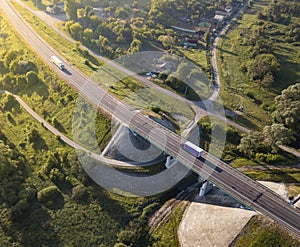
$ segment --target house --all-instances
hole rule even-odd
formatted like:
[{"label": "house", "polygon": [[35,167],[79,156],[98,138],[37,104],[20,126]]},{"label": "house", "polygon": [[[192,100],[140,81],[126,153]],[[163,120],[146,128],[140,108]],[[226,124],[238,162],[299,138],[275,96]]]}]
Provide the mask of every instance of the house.
[{"label": "house", "polygon": [[229,14],[225,11],[217,10],[215,11],[215,15],[221,15],[226,16]]},{"label": "house", "polygon": [[202,30],[197,31],[199,30],[197,30],[193,35],[194,38],[199,39],[203,39],[206,32]]},{"label": "house", "polygon": [[106,19],[110,17],[111,15],[110,11],[106,11],[103,7],[99,6],[101,7],[94,7],[93,10],[95,14],[96,15],[101,19]]},{"label": "house", "polygon": [[51,14],[55,14],[55,9],[56,5],[48,5],[46,8],[46,12]]},{"label": "house", "polygon": [[228,6],[226,6],[225,10],[227,13],[227,14],[231,15],[233,11],[233,7],[230,5]]},{"label": "house", "polygon": [[203,39],[205,34],[205,33],[210,32],[210,30],[211,24],[210,27],[200,26],[196,28],[194,33],[193,36],[195,38],[199,39]]},{"label": "house", "polygon": [[48,5],[46,8],[46,12],[52,14],[58,14],[63,12],[64,10],[64,4],[58,3],[59,4]]},{"label": "house", "polygon": [[218,22],[222,22],[224,20],[225,16],[226,15],[220,15],[216,14],[213,19]]}]

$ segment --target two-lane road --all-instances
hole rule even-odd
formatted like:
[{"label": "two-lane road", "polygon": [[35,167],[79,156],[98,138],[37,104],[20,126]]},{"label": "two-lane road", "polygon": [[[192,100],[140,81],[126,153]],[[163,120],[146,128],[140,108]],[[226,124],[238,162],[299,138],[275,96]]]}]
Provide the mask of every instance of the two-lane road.
[{"label": "two-lane road", "polygon": [[[268,216],[276,221],[292,232],[300,236],[300,210],[295,209],[270,190],[207,153],[204,155],[205,160],[201,160],[197,159],[183,150],[181,145],[184,141],[181,137],[152,121],[150,119],[135,111],[131,107],[120,102],[114,97],[103,90],[94,82],[90,80],[76,69],[71,66],[67,61],[64,61],[69,72],[69,74],[62,72],[51,63],[50,56],[57,53],[32,30],[23,20],[13,8],[7,0],[0,0],[0,7],[21,35],[35,50],[44,60],[53,66],[53,69],[71,86],[77,90],[92,103],[97,104],[101,103],[101,107],[108,112],[112,113],[115,117],[146,138],[150,138],[155,145],[175,157],[180,162],[186,166],[191,168],[202,176],[206,176],[215,184],[236,198],[255,209],[259,212]],[[216,165],[217,169],[212,170],[210,167]],[[161,136],[166,137],[163,141]],[[204,164],[204,161],[209,164]]]}]

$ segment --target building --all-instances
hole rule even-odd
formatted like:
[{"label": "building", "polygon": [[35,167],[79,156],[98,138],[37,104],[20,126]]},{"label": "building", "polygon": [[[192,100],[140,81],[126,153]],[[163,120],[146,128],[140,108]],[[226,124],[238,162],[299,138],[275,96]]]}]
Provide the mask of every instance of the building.
[{"label": "building", "polygon": [[46,12],[52,14],[58,14],[64,12],[64,3],[56,3],[58,4],[48,5],[46,8]]},{"label": "building", "polygon": [[220,15],[216,14],[213,19],[218,22],[224,22],[222,21],[226,18],[225,17],[224,15]]}]

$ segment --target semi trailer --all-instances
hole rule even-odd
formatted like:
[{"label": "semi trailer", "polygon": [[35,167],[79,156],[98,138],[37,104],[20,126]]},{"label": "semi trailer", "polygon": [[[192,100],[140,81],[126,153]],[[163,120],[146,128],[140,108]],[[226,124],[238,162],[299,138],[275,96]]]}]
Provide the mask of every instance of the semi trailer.
[{"label": "semi trailer", "polygon": [[59,69],[63,70],[64,69],[64,65],[62,61],[56,56],[51,56],[51,60]]},{"label": "semi trailer", "polygon": [[204,150],[193,143],[189,141],[186,141],[182,146],[184,150],[196,157],[199,158],[201,155],[203,151]]}]

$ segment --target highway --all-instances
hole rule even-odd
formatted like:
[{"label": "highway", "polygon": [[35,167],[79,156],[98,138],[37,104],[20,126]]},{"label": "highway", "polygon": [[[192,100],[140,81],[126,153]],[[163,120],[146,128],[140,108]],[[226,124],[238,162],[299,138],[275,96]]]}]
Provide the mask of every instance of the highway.
[{"label": "highway", "polygon": [[[300,237],[300,210],[294,208],[272,191],[241,173],[207,153],[204,154],[204,160],[197,159],[182,149],[181,144],[185,141],[181,137],[133,110],[133,108],[121,102],[114,97],[103,90],[97,84],[90,80],[66,61],[63,60],[69,73],[64,73],[51,63],[50,55],[59,55],[28,26],[13,8],[7,0],[1,0],[0,6],[4,13],[20,34],[46,62],[48,62],[52,67],[67,83],[78,91],[91,102],[97,105],[100,104],[101,108],[108,112],[113,114],[118,120],[126,124],[140,135],[148,139],[155,145],[176,158],[179,162],[192,169],[202,177],[207,176],[209,180],[234,197],[252,208],[276,221],[287,229]],[[218,171],[210,167],[215,165],[218,167]]]}]

